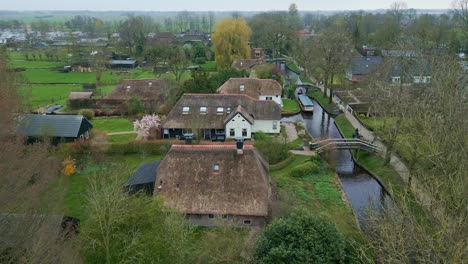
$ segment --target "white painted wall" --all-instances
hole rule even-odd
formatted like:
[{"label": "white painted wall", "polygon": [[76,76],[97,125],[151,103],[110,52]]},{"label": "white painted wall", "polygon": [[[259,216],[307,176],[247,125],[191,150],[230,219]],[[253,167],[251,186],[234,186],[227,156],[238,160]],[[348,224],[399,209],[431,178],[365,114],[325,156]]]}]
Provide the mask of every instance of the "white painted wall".
[{"label": "white painted wall", "polygon": [[261,100],[267,100],[267,97],[271,97],[273,101],[280,105],[282,108],[283,104],[283,103],[280,95],[260,95],[258,99]]},{"label": "white painted wall", "polygon": [[[235,137],[251,138],[252,128],[252,127],[248,121],[241,115],[237,114],[226,124],[225,128],[226,138],[237,138]],[[247,136],[245,137],[242,136],[242,129],[246,129],[247,131]],[[230,134],[231,129],[234,129],[236,135],[232,136]]]},{"label": "white painted wall", "polygon": [[[265,133],[280,133],[280,120],[255,120],[254,124],[252,127],[252,132],[254,133],[260,131],[264,132]],[[273,129],[274,122],[276,122],[276,129]]]}]

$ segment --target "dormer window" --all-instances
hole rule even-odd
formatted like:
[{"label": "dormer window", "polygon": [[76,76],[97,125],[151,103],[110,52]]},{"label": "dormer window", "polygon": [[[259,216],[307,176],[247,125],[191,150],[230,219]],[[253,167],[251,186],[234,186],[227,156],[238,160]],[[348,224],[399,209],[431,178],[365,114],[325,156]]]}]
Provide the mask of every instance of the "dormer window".
[{"label": "dormer window", "polygon": [[206,114],[207,112],[207,107],[203,106],[201,107],[200,108],[200,114]]},{"label": "dormer window", "polygon": [[226,113],[230,114],[229,113],[231,112],[231,108],[229,107],[226,108]]},{"label": "dormer window", "polygon": [[245,87],[242,83],[240,86],[240,90],[242,93],[245,89]]},{"label": "dormer window", "polygon": [[213,173],[219,173],[220,169],[220,167],[218,163],[215,163],[213,166]]},{"label": "dormer window", "polygon": [[190,109],[190,107],[184,106],[182,110],[183,114],[188,114]]},{"label": "dormer window", "polygon": [[224,112],[224,108],[222,107],[217,107],[217,114],[223,114]]}]

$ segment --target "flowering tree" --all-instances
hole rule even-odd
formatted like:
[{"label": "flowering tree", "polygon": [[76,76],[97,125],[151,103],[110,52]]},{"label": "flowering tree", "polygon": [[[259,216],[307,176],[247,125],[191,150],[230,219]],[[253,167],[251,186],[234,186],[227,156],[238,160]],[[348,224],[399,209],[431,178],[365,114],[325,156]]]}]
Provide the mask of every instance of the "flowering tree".
[{"label": "flowering tree", "polygon": [[158,115],[152,114],[154,115],[145,115],[141,120],[137,120],[133,123],[134,127],[134,129],[138,134],[140,138],[144,138],[147,139],[151,137],[156,137],[156,131],[160,128],[161,122],[160,118]]}]

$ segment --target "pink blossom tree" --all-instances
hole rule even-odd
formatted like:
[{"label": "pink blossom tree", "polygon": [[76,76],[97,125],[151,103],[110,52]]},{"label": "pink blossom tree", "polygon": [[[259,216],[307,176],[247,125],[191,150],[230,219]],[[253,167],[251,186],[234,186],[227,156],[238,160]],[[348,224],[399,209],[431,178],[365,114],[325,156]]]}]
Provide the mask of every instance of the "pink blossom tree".
[{"label": "pink blossom tree", "polygon": [[133,122],[134,129],[138,134],[139,138],[145,139],[149,139],[156,138],[156,134],[159,129],[160,129],[161,121],[159,116],[155,114],[151,114],[153,115],[145,115],[141,120],[137,120]]}]

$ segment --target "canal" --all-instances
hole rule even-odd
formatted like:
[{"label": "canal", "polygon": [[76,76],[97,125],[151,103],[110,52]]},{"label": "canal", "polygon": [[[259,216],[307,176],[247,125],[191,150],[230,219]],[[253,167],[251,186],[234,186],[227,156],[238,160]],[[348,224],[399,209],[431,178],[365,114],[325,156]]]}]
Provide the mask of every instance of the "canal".
[{"label": "canal", "polygon": [[[366,217],[366,213],[369,208],[373,208],[378,211],[383,206],[387,206],[391,204],[391,198],[378,181],[354,163],[350,150],[334,150],[328,153],[328,161],[336,167],[336,171],[343,187],[362,228]],[[314,107],[314,112],[309,114],[302,113],[291,117],[282,118],[282,122],[303,122],[306,128],[314,138],[343,138],[335,124],[334,118],[327,114],[317,102],[313,99]]]}]

